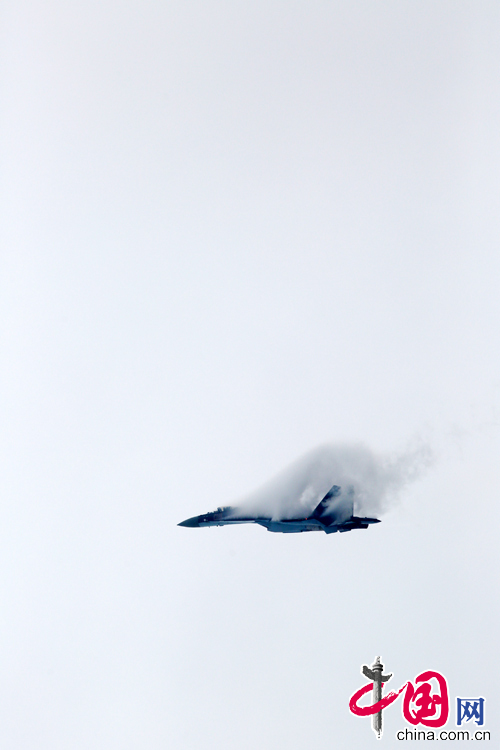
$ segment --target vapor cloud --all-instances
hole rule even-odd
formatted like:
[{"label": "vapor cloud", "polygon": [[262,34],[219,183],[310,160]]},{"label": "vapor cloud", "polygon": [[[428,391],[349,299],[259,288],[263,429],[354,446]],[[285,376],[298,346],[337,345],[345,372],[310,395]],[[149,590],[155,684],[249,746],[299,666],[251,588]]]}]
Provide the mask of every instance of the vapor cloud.
[{"label": "vapor cloud", "polygon": [[303,456],[265,485],[238,503],[238,515],[252,514],[270,516],[275,520],[307,516],[316,506],[334,484],[341,487],[341,493],[331,501],[337,511],[349,515],[353,502],[355,515],[380,515],[389,509],[397,500],[401,492],[407,484],[417,479],[422,472],[432,461],[432,453],[428,445],[417,443],[400,453],[385,455],[376,453],[361,444],[329,444],[321,446]]}]

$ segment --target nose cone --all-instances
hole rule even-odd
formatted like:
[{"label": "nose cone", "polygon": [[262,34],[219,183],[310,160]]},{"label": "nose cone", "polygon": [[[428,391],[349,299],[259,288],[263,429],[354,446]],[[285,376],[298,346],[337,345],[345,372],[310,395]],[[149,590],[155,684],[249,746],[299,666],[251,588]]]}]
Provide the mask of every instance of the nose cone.
[{"label": "nose cone", "polygon": [[197,517],[193,517],[186,520],[178,524],[179,526],[190,527],[197,527],[201,526],[199,522],[200,518],[198,515]]}]

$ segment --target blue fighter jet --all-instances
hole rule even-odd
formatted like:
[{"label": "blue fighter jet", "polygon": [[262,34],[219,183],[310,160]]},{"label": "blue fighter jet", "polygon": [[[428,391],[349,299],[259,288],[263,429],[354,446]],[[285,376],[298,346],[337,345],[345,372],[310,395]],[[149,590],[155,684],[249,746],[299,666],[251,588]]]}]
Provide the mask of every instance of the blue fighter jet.
[{"label": "blue fighter jet", "polygon": [[323,531],[328,534],[338,532],[346,532],[355,529],[367,529],[369,525],[381,522],[377,518],[358,517],[353,515],[353,491],[348,492],[350,507],[346,509],[345,504],[340,508],[334,498],[339,498],[341,491],[340,486],[334,485],[308,517],[277,520],[263,516],[244,515],[242,510],[232,506],[220,507],[215,511],[187,519],[177,525],[188,527],[197,527],[233,525],[247,523],[255,523],[265,527],[269,532],[296,533],[310,531]]}]

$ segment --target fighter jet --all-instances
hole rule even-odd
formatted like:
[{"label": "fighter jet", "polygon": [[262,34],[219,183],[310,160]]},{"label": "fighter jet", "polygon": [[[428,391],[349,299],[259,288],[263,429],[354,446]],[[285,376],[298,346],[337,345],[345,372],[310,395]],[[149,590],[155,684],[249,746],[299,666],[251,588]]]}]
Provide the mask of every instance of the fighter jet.
[{"label": "fighter jet", "polygon": [[380,519],[354,516],[353,511],[353,491],[348,491],[349,498],[347,510],[344,503],[341,508],[333,501],[341,495],[341,487],[334,485],[319,503],[309,516],[302,518],[294,518],[275,520],[270,517],[246,515],[242,510],[232,506],[220,507],[214,511],[198,516],[190,518],[178,524],[179,526],[192,527],[203,527],[233,525],[247,523],[256,523],[266,528],[271,532],[294,533],[313,531],[323,531],[328,534],[339,532],[346,532],[355,529],[367,529],[369,525],[379,523]]}]

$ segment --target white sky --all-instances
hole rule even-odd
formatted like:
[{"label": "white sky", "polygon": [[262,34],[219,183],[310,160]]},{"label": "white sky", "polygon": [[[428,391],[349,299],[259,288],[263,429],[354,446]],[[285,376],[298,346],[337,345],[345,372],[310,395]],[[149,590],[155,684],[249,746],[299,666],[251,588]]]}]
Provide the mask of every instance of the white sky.
[{"label": "white sky", "polygon": [[[376,742],[369,723],[348,713],[348,698],[363,682],[360,667],[380,653],[395,689],[427,668],[444,672],[452,695],[485,696],[488,728],[498,742],[498,507],[500,428],[500,6],[487,1],[284,2],[4,1],[0,37],[2,195],[0,297],[2,325],[0,563],[0,738],[8,750],[116,749],[249,750],[360,748]],[[254,526],[205,530],[178,528],[177,522],[248,494],[300,455],[321,443],[360,441],[376,451],[393,452],[420,438],[436,451],[436,463],[376,528],[344,535],[276,535]],[[394,733],[404,726],[399,702],[384,713],[384,746],[397,746]]]}]

